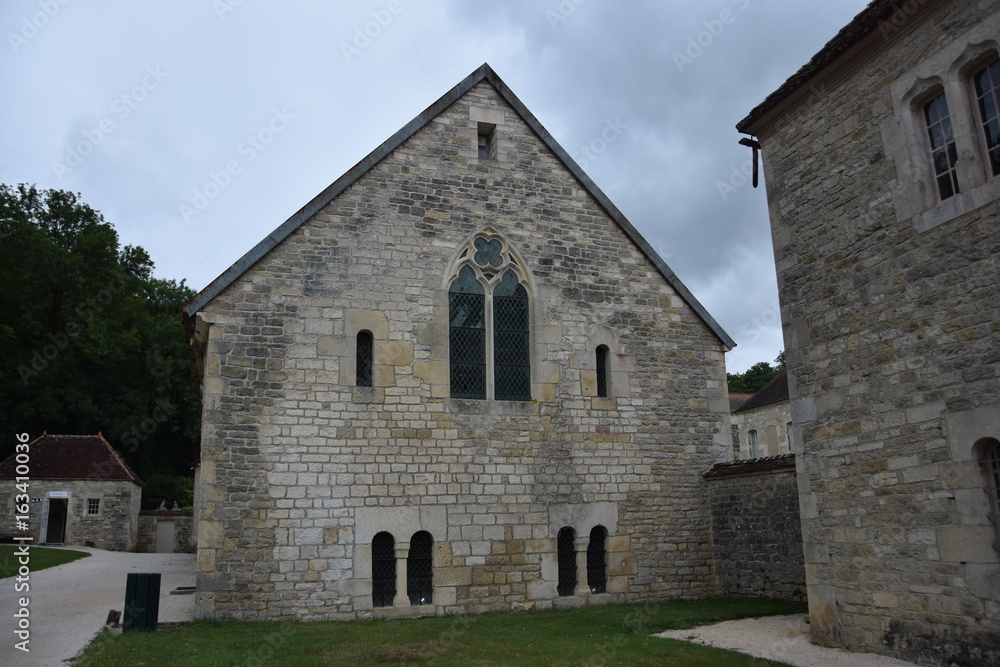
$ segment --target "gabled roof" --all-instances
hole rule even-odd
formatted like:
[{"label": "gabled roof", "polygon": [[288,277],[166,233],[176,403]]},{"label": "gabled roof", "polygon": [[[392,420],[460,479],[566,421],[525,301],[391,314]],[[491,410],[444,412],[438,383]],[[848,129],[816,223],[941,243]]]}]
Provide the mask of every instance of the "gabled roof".
[{"label": "gabled roof", "polygon": [[787,370],[782,370],[766,384],[749,398],[744,404],[733,412],[738,413],[789,400],[789,396],[787,376]]},{"label": "gabled roof", "polygon": [[[142,485],[140,480],[102,435],[50,435],[46,434],[29,443],[29,476],[31,480],[116,480],[129,481]],[[17,476],[17,453],[0,462],[0,478],[13,478]]]},{"label": "gabled roof", "polygon": [[[764,116],[807,84],[811,79],[888,20],[896,11],[900,11],[899,0],[874,0],[803,66],[743,119],[737,123],[736,127],[740,132],[753,133],[751,127]],[[889,31],[894,32],[899,28],[891,23],[886,25]],[[923,3],[912,3],[918,5]]]},{"label": "gabled roof", "polygon": [[296,229],[317,213],[398,147],[480,82],[486,81],[497,91],[563,164],[654,265],[664,278],[727,347],[733,348],[736,344],[699,302],[643,237],[504,83],[488,64],[485,63],[393,135],[284,222],[188,302],[183,309],[189,335],[192,330],[192,319],[194,315]]},{"label": "gabled roof", "polygon": [[748,400],[752,397],[752,394],[746,393],[731,393],[729,395],[730,412],[732,413],[736,411]]}]

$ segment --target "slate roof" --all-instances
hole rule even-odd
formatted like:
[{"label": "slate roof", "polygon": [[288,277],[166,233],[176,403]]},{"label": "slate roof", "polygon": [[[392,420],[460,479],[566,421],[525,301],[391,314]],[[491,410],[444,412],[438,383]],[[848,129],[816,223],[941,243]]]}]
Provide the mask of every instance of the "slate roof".
[{"label": "slate roof", "polygon": [[[743,119],[737,123],[736,127],[740,132],[752,134],[751,126],[793,94],[802,88],[816,75],[865,38],[870,33],[879,28],[880,23],[889,19],[900,7],[899,0],[874,0],[842,29],[811,59]],[[897,29],[895,24],[888,24],[893,32]]]},{"label": "slate roof", "polygon": [[744,412],[753,409],[780,402],[789,400],[789,396],[787,376],[787,370],[782,370],[743,404],[734,413]]},{"label": "slate roof", "polygon": [[[46,434],[29,443],[29,478],[33,480],[83,480],[87,479],[132,481],[142,486],[140,480],[102,435],[50,435]],[[17,453],[0,462],[0,478],[16,478]]]},{"label": "slate roof", "polygon": [[644,238],[513,93],[488,64],[485,63],[393,135],[284,222],[188,302],[183,309],[188,337],[193,334],[193,316],[284,239],[333,200],[398,147],[480,82],[486,81],[495,89],[565,166],[587,191],[646,256],[671,286],[698,315],[723,344],[732,349],[737,345],[700,303]]},{"label": "slate roof", "polygon": [[710,468],[703,473],[704,478],[722,477],[756,473],[766,471],[774,471],[795,468],[795,453],[786,453],[773,456],[745,459],[741,459],[713,464]]}]

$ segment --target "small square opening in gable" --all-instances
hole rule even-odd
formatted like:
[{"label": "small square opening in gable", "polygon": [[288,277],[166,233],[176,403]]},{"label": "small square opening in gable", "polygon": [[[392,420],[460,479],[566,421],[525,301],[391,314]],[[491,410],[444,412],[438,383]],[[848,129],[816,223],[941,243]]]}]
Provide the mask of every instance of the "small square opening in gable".
[{"label": "small square opening in gable", "polygon": [[478,129],[478,154],[480,160],[495,160],[496,156],[496,125],[489,123],[480,122],[477,127]]}]

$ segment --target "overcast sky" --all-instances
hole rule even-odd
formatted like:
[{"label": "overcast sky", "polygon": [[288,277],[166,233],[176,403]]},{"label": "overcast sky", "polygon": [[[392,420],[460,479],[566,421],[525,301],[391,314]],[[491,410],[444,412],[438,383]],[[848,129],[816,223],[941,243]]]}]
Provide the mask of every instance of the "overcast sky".
[{"label": "overcast sky", "polygon": [[210,0],[160,1],[3,0],[0,11],[5,43],[0,48],[0,74],[6,91],[0,140],[0,182],[73,190],[117,228],[123,244],[143,246],[155,260],[157,277],[182,280],[198,291],[319,192],[485,61],[489,64],[652,245],[739,345],[727,358],[729,372],[741,372],[757,361],[772,361],[782,348],[774,269],[764,188],[752,189],[742,171],[749,169],[750,150],[741,146],[734,125],[802,65],[867,4],[865,0],[810,2],[787,0],[519,0],[489,2],[462,0],[293,1]]}]

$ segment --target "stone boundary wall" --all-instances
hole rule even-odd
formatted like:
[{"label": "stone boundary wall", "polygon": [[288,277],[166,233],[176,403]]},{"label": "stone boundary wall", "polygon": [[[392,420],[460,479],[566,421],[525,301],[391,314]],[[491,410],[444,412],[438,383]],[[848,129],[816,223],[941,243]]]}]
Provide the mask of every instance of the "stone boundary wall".
[{"label": "stone boundary wall", "polygon": [[197,549],[193,531],[194,519],[192,511],[156,510],[144,510],[139,512],[139,527],[136,551],[140,553],[154,553],[156,549],[156,523],[162,520],[174,520],[174,553],[196,553]]},{"label": "stone boundary wall", "polygon": [[805,599],[806,588],[794,453],[776,456],[741,460],[713,465],[704,475],[709,484],[713,545],[718,586],[722,595],[753,595],[800,601]]}]

